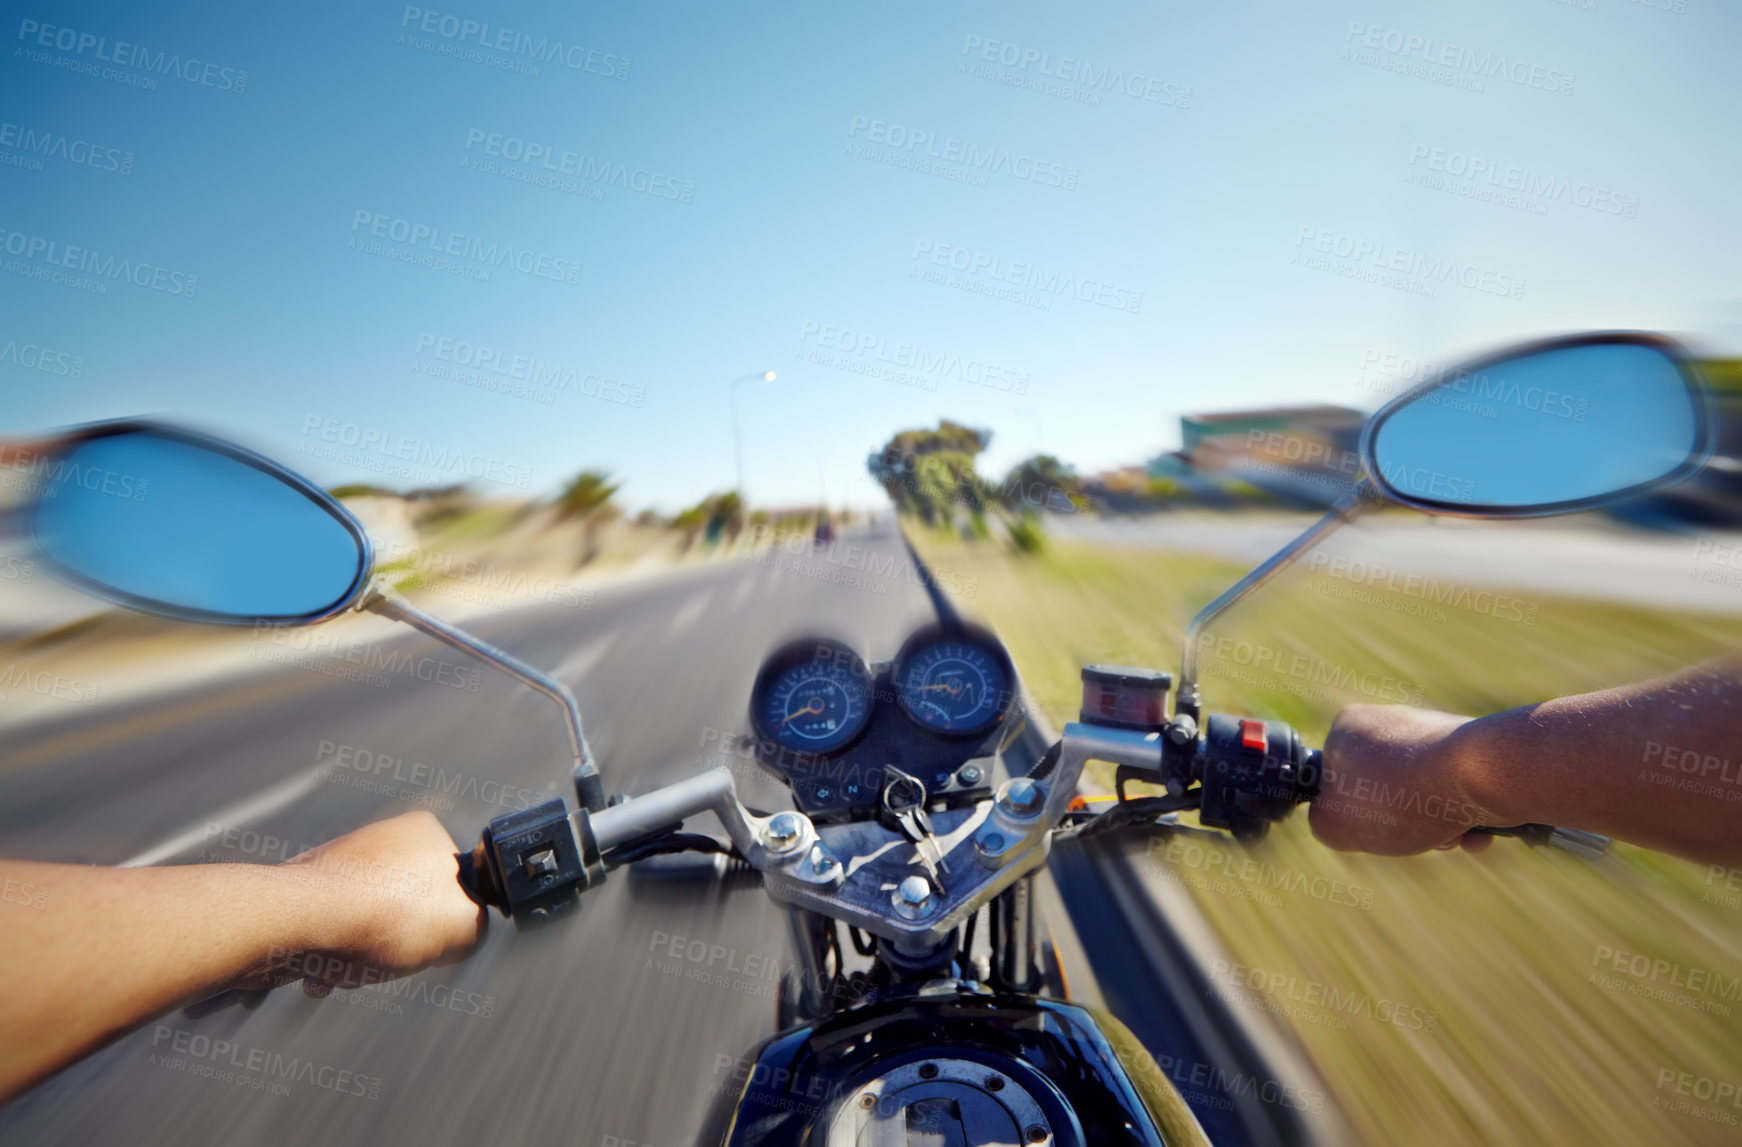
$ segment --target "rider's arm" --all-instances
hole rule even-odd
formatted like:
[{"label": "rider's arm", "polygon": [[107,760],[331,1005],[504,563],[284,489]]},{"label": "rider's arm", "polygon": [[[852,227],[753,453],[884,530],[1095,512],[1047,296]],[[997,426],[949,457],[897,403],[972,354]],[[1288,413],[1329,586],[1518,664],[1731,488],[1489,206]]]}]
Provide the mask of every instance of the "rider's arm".
[{"label": "rider's arm", "polygon": [[362,828],[280,865],[221,864],[125,869],[0,860],[0,920],[0,1101],[157,1015],[230,984],[283,967],[321,971],[338,983],[409,973],[469,949],[484,927],[484,912],[467,898],[456,881],[455,845],[439,821],[426,812],[414,812]]},{"label": "rider's arm", "polygon": [[1331,847],[1402,856],[1456,843],[1473,824],[1504,826],[1533,822],[1588,830],[1709,864],[1742,865],[1742,659],[1726,659],[1652,681],[1521,707],[1474,720],[1404,707],[1354,706],[1340,714],[1325,744],[1325,777],[1310,814],[1314,834]]}]

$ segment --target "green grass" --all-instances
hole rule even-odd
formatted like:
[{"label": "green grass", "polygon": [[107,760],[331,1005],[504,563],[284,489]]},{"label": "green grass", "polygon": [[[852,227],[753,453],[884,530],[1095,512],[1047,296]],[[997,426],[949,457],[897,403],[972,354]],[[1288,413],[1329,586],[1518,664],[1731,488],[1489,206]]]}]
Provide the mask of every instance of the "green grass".
[{"label": "green grass", "polygon": [[[1707,868],[1623,845],[1600,865],[1503,839],[1481,857],[1455,852],[1398,860],[1332,852],[1317,844],[1299,813],[1250,850],[1211,844],[1201,853],[1152,854],[1157,866],[1185,884],[1235,960],[1294,981],[1296,995],[1327,990],[1407,1005],[1411,1019],[1434,1018],[1432,1034],[1287,1000],[1287,988],[1259,998],[1296,1009],[1274,1017],[1319,1067],[1361,1144],[1580,1142],[1640,1144],[1736,1142],[1738,1126],[1652,1106],[1678,1097],[1657,1082],[1665,1068],[1742,1085],[1742,999],[1720,988],[1682,993],[1730,1015],[1693,1010],[1592,983],[1600,950],[1627,951],[1716,974],[1726,986],[1742,975],[1742,898],[1707,884]],[[1420,600],[1380,592],[1389,605],[1337,596],[1342,584],[1296,568],[1233,612],[1214,631],[1342,668],[1388,675],[1420,691],[1424,706],[1475,714],[1640,679],[1742,647],[1742,618],[1669,612],[1520,592],[1534,623],[1497,616],[1515,611],[1441,606],[1445,621],[1395,611]],[[1193,612],[1244,570],[1211,557],[1051,542],[1040,554],[1012,555],[1007,547],[946,541],[914,531],[921,553],[977,587],[963,607],[997,626],[1037,701],[1055,725],[1075,718],[1080,665],[1102,660],[1177,670],[1184,626]],[[1317,745],[1341,705],[1376,698],[1268,673],[1243,680],[1203,673],[1205,709],[1286,719]],[[1367,909],[1310,894],[1319,876],[1358,889]],[[1293,892],[1229,873],[1244,858],[1286,877]],[[1652,981],[1609,971],[1622,984],[1645,989]],[[1742,1107],[1699,1105],[1742,1120]]]}]

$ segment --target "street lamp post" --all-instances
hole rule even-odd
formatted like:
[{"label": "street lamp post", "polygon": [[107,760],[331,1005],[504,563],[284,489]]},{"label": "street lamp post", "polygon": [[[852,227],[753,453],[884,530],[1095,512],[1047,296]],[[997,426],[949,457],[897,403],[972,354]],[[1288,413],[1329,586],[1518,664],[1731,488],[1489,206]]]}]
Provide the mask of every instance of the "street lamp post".
[{"label": "street lamp post", "polygon": [[729,385],[729,403],[731,411],[736,469],[736,489],[740,502],[740,513],[745,515],[745,521],[748,522],[748,501],[744,485],[744,477],[742,447],[736,400],[737,389],[742,383],[753,380],[771,382],[776,379],[776,372],[771,371],[755,372],[733,379]]}]

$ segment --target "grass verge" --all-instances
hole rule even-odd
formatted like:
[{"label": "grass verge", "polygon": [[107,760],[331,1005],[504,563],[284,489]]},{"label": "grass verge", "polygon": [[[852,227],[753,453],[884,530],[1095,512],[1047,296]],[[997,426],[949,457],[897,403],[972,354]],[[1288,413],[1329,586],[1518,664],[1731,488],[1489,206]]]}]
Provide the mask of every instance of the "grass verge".
[{"label": "grass verge", "polygon": [[[1197,838],[1156,843],[1148,857],[1150,877],[1187,887],[1243,972],[1227,968],[1219,980],[1239,1004],[1268,1013],[1317,1063],[1362,1144],[1574,1143],[1689,1144],[1738,1141],[1742,1107],[1721,1085],[1742,1085],[1742,898],[1729,874],[1622,844],[1598,865],[1503,839],[1481,857],[1453,852],[1399,860],[1333,852],[1318,845],[1299,814],[1251,849]],[[1373,589],[1293,569],[1213,628],[1235,648],[1274,650],[1261,670],[1232,656],[1202,660],[1205,708],[1288,720],[1316,745],[1343,704],[1404,699],[1453,712],[1482,713],[1644,678],[1742,647],[1742,618],[1678,613],[1528,593],[1492,595],[1479,587]],[[1177,670],[1184,627],[1193,612],[1245,571],[1233,563],[1199,555],[1050,542],[1041,552],[1017,556],[995,543],[971,543],[914,530],[914,542],[926,560],[974,588],[961,605],[999,630],[1038,703],[1056,724],[1075,718],[1083,663],[1114,662]]]}]

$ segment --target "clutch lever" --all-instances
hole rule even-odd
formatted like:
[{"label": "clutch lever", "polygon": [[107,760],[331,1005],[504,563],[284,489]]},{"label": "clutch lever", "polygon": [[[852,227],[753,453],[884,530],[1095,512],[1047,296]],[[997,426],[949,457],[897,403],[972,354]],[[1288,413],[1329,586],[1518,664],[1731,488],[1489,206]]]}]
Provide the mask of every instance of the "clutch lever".
[{"label": "clutch lever", "polygon": [[1193,792],[1181,796],[1139,797],[1116,801],[1110,808],[1081,822],[1054,831],[1054,840],[1088,839],[1126,829],[1176,829],[1184,827],[1167,818],[1196,806],[1197,793]]},{"label": "clutch lever", "polygon": [[205,997],[188,1005],[182,1009],[183,1016],[189,1019],[199,1019],[230,1007],[239,1005],[248,1010],[258,1008],[272,988],[252,989],[229,988]]},{"label": "clutch lever", "polygon": [[198,1019],[238,1005],[248,1011],[256,1010],[273,991],[293,983],[308,982],[303,976],[278,976],[268,972],[270,982],[260,988],[225,988],[182,1007],[182,1015],[189,1019]]}]

